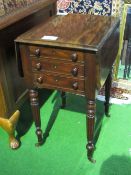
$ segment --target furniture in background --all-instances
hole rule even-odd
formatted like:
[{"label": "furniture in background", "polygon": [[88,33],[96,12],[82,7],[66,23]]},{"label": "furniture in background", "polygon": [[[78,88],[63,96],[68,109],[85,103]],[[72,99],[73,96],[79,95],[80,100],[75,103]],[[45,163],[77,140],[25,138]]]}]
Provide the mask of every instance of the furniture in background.
[{"label": "furniture in background", "polygon": [[130,78],[131,61],[131,7],[129,7],[128,10],[127,14],[125,27],[123,41],[123,47],[121,57],[121,65],[123,64],[124,66],[123,79],[127,79]]},{"label": "furniture in background", "polygon": [[23,8],[26,6],[26,8],[29,4],[30,5],[34,3],[36,3],[41,0],[17,0],[19,1],[13,0],[0,0],[0,16],[1,16],[9,14],[18,9]]},{"label": "furniture in background", "polygon": [[123,46],[124,36],[126,21],[127,15],[127,11],[130,6],[131,8],[131,0],[124,0],[124,5],[122,13],[121,23],[120,28],[120,37],[119,46],[119,50],[116,58],[115,69],[114,74],[115,72],[114,79],[117,79],[118,73],[119,64],[121,56]]},{"label": "furniture in background", "polygon": [[[18,110],[27,96],[27,92],[25,84],[22,78],[19,77],[18,72],[18,67],[17,67],[15,54],[14,39],[19,35],[37,24],[44,21],[44,22],[51,16],[55,14],[56,14],[56,4],[57,0],[35,0],[31,1],[31,5],[28,0],[26,1],[29,3],[25,4],[26,0],[22,0],[18,2],[19,5],[23,5],[19,3],[24,2],[23,6],[19,6],[19,9],[15,1],[5,1],[5,5],[3,0],[1,1],[0,18],[0,106],[1,104],[0,113],[0,117],[9,119],[15,111]],[[2,125],[3,121],[0,120],[0,125]],[[10,10],[7,10],[9,6]],[[3,7],[2,9],[2,5],[3,3]],[[15,4],[15,6],[12,5]]]},{"label": "furniture in background", "polygon": [[41,128],[40,112],[38,100],[39,95],[37,89],[43,89],[43,88],[59,90],[63,93],[61,94],[62,100],[62,107],[66,106],[65,96],[65,92],[68,92],[80,95],[84,95],[87,101],[87,115],[86,119],[87,133],[87,138],[88,142],[87,146],[88,154],[88,159],[93,162],[92,156],[94,149],[94,127],[95,121],[96,101],[96,94],[105,83],[105,113],[108,117],[109,107],[109,102],[111,82],[111,70],[118,51],[119,41],[119,19],[113,17],[79,14],[69,14],[65,16],[55,16],[45,24],[42,23],[19,37],[15,40],[16,44],[16,52],[18,61],[20,66],[19,68],[25,80],[26,84],[29,89],[30,99],[34,119],[36,127],[36,132],[38,140],[37,145],[43,145],[43,136]]}]

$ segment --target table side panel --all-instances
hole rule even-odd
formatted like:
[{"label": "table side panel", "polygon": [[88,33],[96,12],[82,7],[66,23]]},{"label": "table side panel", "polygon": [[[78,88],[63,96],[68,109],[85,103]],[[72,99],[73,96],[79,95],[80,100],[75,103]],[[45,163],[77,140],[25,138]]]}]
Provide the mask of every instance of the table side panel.
[{"label": "table side panel", "polygon": [[19,46],[20,56],[21,57],[17,58],[19,63],[19,58],[22,65],[20,66],[22,66],[22,70],[24,78],[24,80],[26,84],[27,88],[32,88],[33,86],[33,82],[32,69],[32,65],[30,56],[28,47],[25,45],[20,44]]},{"label": "table side panel", "polygon": [[115,61],[116,56],[117,56],[119,45],[119,28],[116,28],[109,38],[106,40],[104,44],[99,51],[98,50],[97,56],[96,58],[99,65],[98,69],[99,73],[99,80],[97,81],[99,81],[98,85],[99,83],[98,89],[103,86],[106,80],[109,73],[112,68]]},{"label": "table side panel", "polygon": [[97,85],[97,77],[99,74],[100,73],[96,71],[98,70],[97,67],[96,54],[94,53],[85,53],[85,61],[84,65],[85,65],[84,69],[85,81],[85,95],[88,99],[89,100],[93,99],[94,101],[95,97],[95,93],[94,92],[96,91]]}]

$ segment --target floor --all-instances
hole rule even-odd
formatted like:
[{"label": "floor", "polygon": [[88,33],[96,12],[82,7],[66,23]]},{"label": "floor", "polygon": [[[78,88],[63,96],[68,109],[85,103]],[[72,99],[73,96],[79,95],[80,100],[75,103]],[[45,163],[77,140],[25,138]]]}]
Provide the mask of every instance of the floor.
[{"label": "floor", "polygon": [[[69,94],[67,96],[67,107],[64,109],[60,109],[61,100],[58,92],[46,91],[41,96],[41,103],[45,102],[41,107],[42,129],[47,132],[50,130],[50,134],[42,147],[37,148],[33,145],[36,143],[35,129],[33,124],[32,126],[32,118],[30,112],[30,108],[28,103],[24,104],[23,108],[21,109],[22,114],[19,122],[17,130],[21,138],[21,147],[17,150],[13,151],[9,149],[8,144],[7,136],[5,132],[0,128],[0,143],[1,153],[0,166],[1,168],[0,175],[17,175],[15,174],[24,175],[86,175],[131,175],[131,126],[130,128],[131,121],[131,109],[130,105],[111,105],[110,112],[111,116],[112,117],[108,118],[104,116],[104,111],[103,102],[97,101],[98,108],[97,109],[97,114],[95,131],[95,135],[96,149],[94,153],[94,157],[96,161],[95,165],[91,163],[87,160],[85,144],[86,146],[85,109],[85,101],[83,97],[81,97]],[[27,119],[24,125],[25,118]],[[53,128],[52,125],[53,121],[54,123]],[[46,128],[47,124],[49,126]],[[49,118],[50,122],[48,123]]]}]

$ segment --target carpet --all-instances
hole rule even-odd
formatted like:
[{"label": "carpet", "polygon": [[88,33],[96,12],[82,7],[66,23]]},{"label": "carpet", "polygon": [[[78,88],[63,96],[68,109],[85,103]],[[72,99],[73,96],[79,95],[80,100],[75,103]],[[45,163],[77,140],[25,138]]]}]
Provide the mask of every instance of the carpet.
[{"label": "carpet", "polygon": [[[42,129],[45,131],[50,116],[57,116],[54,124],[46,141],[42,147],[36,148],[34,145],[36,142],[35,128],[33,124],[30,129],[22,136],[21,141],[21,146],[17,151],[13,151],[8,148],[7,140],[7,136],[5,132],[0,129],[0,139],[1,157],[0,162],[1,170],[0,175],[16,175],[24,175],[74,175],[131,175],[131,128],[131,116],[130,118],[131,110],[130,105],[111,105],[110,111],[111,117],[108,118],[103,115],[104,106],[102,102],[98,101],[98,108],[97,115],[102,122],[99,138],[96,143],[96,149],[94,153],[94,157],[96,160],[95,164],[90,163],[87,159],[86,152],[86,128],[85,121],[86,123],[85,114],[85,98],[71,94],[68,94],[67,105],[66,109],[58,109],[60,103],[61,103],[59,94],[53,93],[48,96],[48,98],[42,97],[45,102],[41,108]],[[29,109],[29,104],[25,104],[21,110],[21,120],[26,117],[24,128],[31,113]],[[45,96],[48,92],[43,92]]]},{"label": "carpet", "polygon": [[[113,104],[131,104],[131,82],[127,80],[120,79],[117,81],[112,83],[112,86],[110,94],[110,103]],[[103,87],[100,91],[97,97],[97,99],[101,101],[105,101],[105,88]]]}]

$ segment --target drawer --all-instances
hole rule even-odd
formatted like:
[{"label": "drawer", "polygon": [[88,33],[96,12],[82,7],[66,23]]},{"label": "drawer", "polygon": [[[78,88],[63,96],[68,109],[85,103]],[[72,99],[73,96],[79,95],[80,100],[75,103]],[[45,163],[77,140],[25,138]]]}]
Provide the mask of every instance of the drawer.
[{"label": "drawer", "polygon": [[75,51],[62,49],[50,48],[41,47],[33,46],[29,46],[29,50],[30,54],[31,57],[35,57],[37,59],[44,58],[42,57],[47,58],[60,59],[69,61],[74,62],[83,62],[84,60],[84,53],[83,53],[79,51]]},{"label": "drawer", "polygon": [[73,78],[67,77],[61,75],[57,75],[45,73],[42,74],[40,73],[38,74],[34,74],[34,82],[35,86],[37,86],[39,88],[44,88],[55,89],[59,89],[70,92],[71,91],[75,91],[75,93],[80,91],[84,91],[84,79]]},{"label": "drawer", "polygon": [[73,63],[65,62],[62,60],[52,60],[52,59],[47,61],[47,60],[42,59],[38,61],[39,60],[36,60],[32,59],[32,70],[35,71],[42,72],[47,71],[56,73],[65,74],[69,76],[78,77],[83,77],[84,75],[84,66],[83,64]]}]

